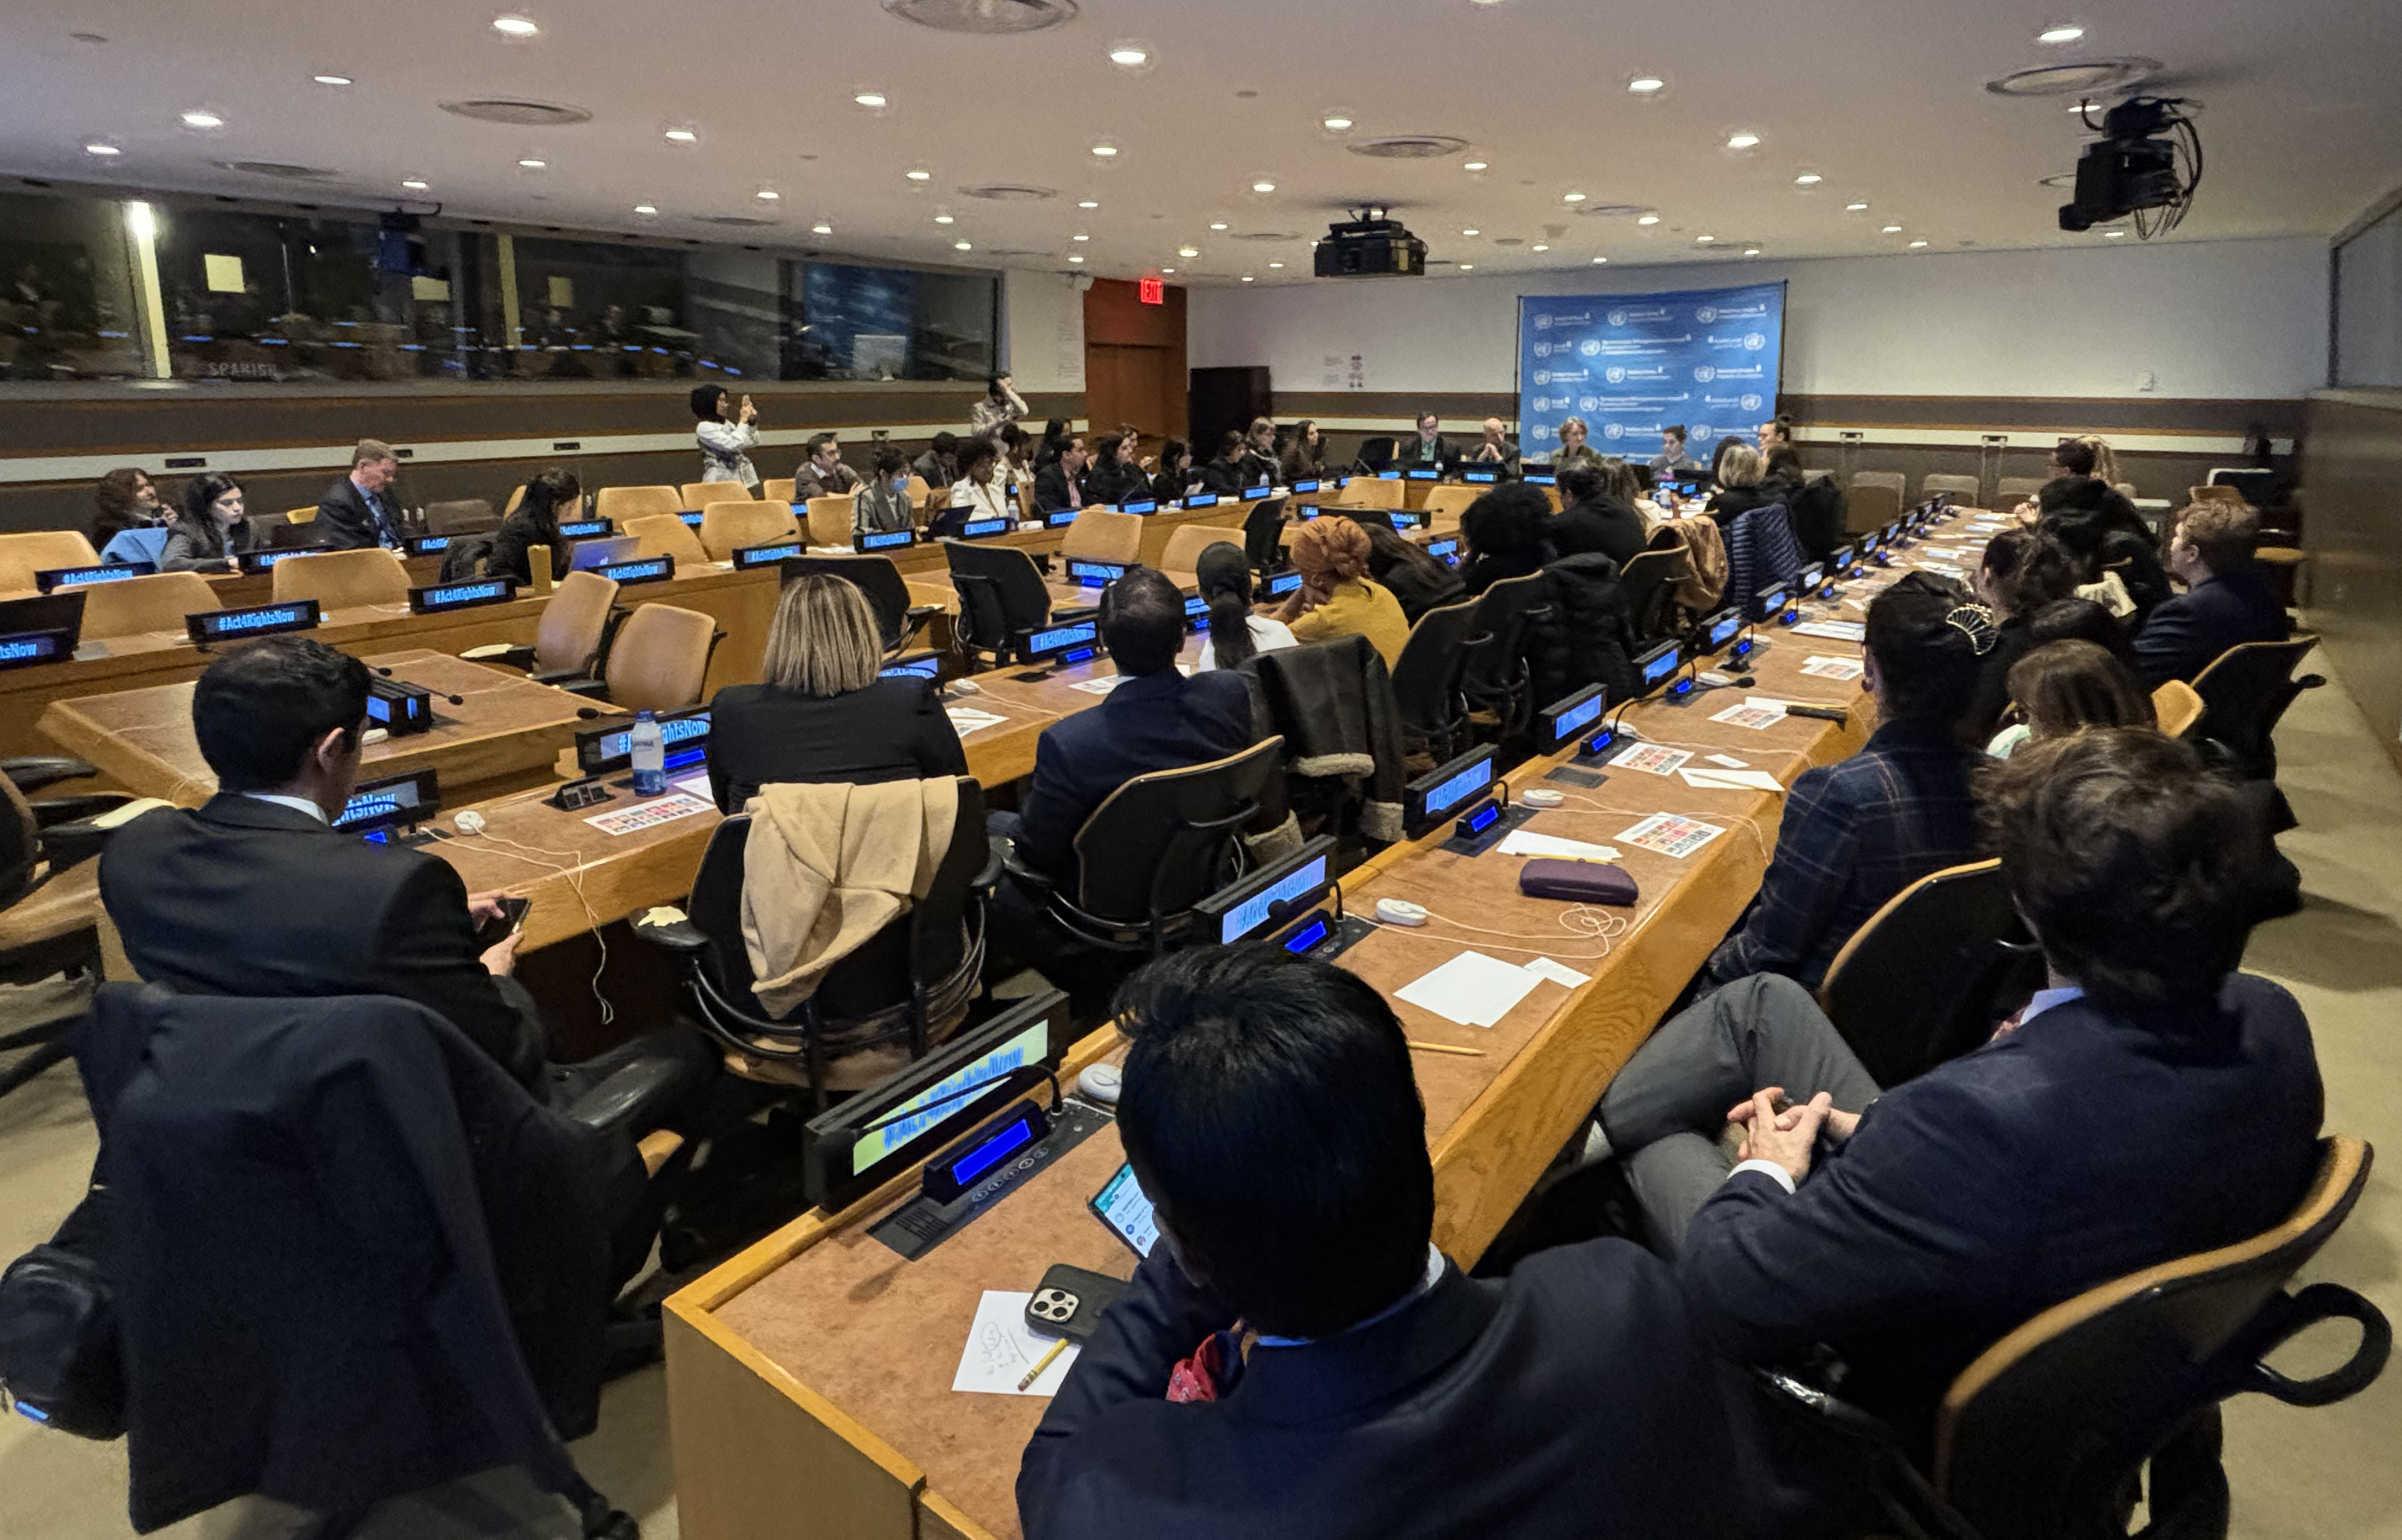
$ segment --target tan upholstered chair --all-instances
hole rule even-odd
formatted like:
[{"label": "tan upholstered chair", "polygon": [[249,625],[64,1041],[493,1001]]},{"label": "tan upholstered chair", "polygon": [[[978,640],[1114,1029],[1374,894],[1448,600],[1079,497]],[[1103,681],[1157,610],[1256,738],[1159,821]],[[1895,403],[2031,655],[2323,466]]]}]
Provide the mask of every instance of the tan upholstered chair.
[{"label": "tan upholstered chair", "polygon": [[676,514],[665,513],[641,517],[621,522],[618,527],[622,534],[635,537],[638,541],[638,556],[645,558],[666,555],[673,556],[681,564],[704,562],[711,560],[697,533]]},{"label": "tan upholstered chair", "polygon": [[324,610],[364,605],[406,604],[411,582],[400,557],[391,550],[373,547],[287,558],[272,567],[272,599],[279,604],[315,599]]},{"label": "tan upholstered chair", "polygon": [[752,494],[745,484],[739,481],[728,480],[680,484],[679,491],[682,510],[704,509],[710,503],[726,500],[750,498]]},{"label": "tan upholstered chair", "polygon": [[1998,504],[2004,506],[2012,506],[2018,503],[2034,499],[2044,485],[2048,484],[2049,478],[2001,478],[1997,483],[1995,496]]},{"label": "tan upholstered chair", "polygon": [[538,678],[549,681],[588,674],[605,639],[619,584],[590,571],[576,571],[560,579],[545,604],[532,647],[496,643],[469,649],[460,656],[469,660],[501,663],[527,669]]},{"label": "tan upholstered chair", "polygon": [[1854,491],[1863,486],[1882,486],[1891,489],[1898,500],[1907,496],[1907,478],[1903,473],[1896,471],[1855,471],[1850,485]]},{"label": "tan upholstered chair", "polygon": [[1334,506],[1387,509],[1395,509],[1406,506],[1408,483],[1404,480],[1359,476],[1340,491],[1334,501]]},{"label": "tan upholstered chair", "polygon": [[1882,480],[1854,485],[1846,496],[1845,508],[1847,531],[1857,533],[1882,528],[1900,516],[1902,493],[1898,488]]},{"label": "tan upholstered chair", "polygon": [[1940,493],[1950,493],[1965,506],[1975,506],[1981,493],[1981,482],[1976,475],[1928,474],[1921,480],[1921,498],[1931,498]]},{"label": "tan upholstered chair", "polygon": [[515,512],[523,502],[525,487],[522,482],[512,488],[502,513],[504,518]]},{"label": "tan upholstered chair", "polygon": [[2193,503],[2220,502],[2243,506],[2246,501],[2240,490],[2231,486],[2203,485],[2188,487],[2188,502]]},{"label": "tan upholstered chair", "polygon": [[86,594],[82,636],[104,640],[157,631],[184,632],[186,616],[220,610],[223,606],[214,585],[197,572],[172,572],[91,585],[82,590]]},{"label": "tan upholstered chair", "polygon": [[1438,484],[1429,490],[1424,506],[1430,519],[1445,516],[1456,518],[1488,489],[1483,486]]},{"label": "tan upholstered chair", "polygon": [[658,514],[672,514],[682,510],[683,501],[679,490],[673,486],[647,485],[609,487],[600,490],[595,500],[595,517],[615,520],[621,529],[628,520]]},{"label": "tan upholstered chair", "polygon": [[748,499],[737,502],[713,502],[703,507],[698,534],[701,545],[713,561],[730,561],[736,549],[792,537],[796,528],[788,502]]},{"label": "tan upholstered chair", "polygon": [[855,514],[855,494],[830,494],[808,499],[806,506],[808,541],[813,547],[851,546]]},{"label": "tan upholstered chair", "polygon": [[1064,558],[1131,564],[1139,560],[1143,528],[1143,516],[1089,507],[1081,511],[1064,534],[1060,551]]},{"label": "tan upholstered chair", "polygon": [[770,478],[763,479],[759,495],[762,500],[790,504],[794,500],[795,478]]},{"label": "tan upholstered chair", "polygon": [[[494,516],[489,501],[479,498],[439,502],[427,505],[424,509],[426,532],[435,535],[483,533],[495,530],[501,520]],[[522,488],[518,488],[509,503],[509,511],[514,511],[521,500]]]},{"label": "tan upholstered chair", "polygon": [[1199,555],[1212,545],[1225,543],[1241,551],[1243,532],[1222,526],[1190,524],[1176,529],[1171,534],[1159,562],[1160,570],[1181,588],[1193,588],[1197,582],[1196,568]]},{"label": "tan upholstered chair", "polygon": [[2165,736],[2182,739],[2200,719],[2204,710],[2202,699],[2190,684],[2180,680],[2170,680],[2155,689],[2151,696],[2159,728]]},{"label": "tan upholstered chair", "polygon": [[317,510],[314,505],[287,509],[283,516],[286,522],[295,525],[305,525],[315,521]]},{"label": "tan upholstered chair", "polygon": [[41,571],[100,564],[100,556],[83,533],[68,530],[39,530],[0,535],[0,592],[29,592],[35,590],[35,574]]},{"label": "tan upholstered chair", "polygon": [[605,679],[610,701],[626,711],[677,711],[699,703],[714,644],[720,635],[711,616],[660,603],[638,605],[619,628],[605,662]]}]

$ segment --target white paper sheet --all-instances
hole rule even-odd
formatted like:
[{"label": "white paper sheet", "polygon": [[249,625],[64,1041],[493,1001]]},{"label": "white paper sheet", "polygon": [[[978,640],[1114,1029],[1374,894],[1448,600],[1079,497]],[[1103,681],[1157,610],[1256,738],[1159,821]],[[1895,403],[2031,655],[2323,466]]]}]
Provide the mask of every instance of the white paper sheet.
[{"label": "white paper sheet", "polygon": [[1397,997],[1458,1024],[1490,1028],[1500,1020],[1540,982],[1539,975],[1469,950],[1395,992]]},{"label": "white paper sheet", "polygon": [[952,1385],[954,1392],[1048,1397],[1056,1393],[1082,1350],[1072,1343],[1049,1363],[1039,1379],[1022,1392],[1017,1382],[1048,1353],[1055,1339],[1028,1330],[1023,1317],[1031,1292],[984,1291]]},{"label": "white paper sheet", "polygon": [[670,784],[680,790],[705,800],[713,800],[714,794],[708,774],[704,771],[673,781]]},{"label": "white paper sheet", "polygon": [[1522,965],[1524,970],[1573,989],[1590,982],[1590,977],[1552,959],[1539,957]]},{"label": "white paper sheet", "polygon": [[1113,674],[1074,682],[1070,687],[1083,692],[1105,697],[1129,676],[1121,674]]},{"label": "white paper sheet", "polygon": [[1522,827],[1510,832],[1498,848],[1498,853],[1503,854],[1607,862],[1618,860],[1621,853],[1613,847],[1538,833]]},{"label": "white paper sheet", "polygon": [[1705,789],[1752,789],[1779,792],[1785,789],[1775,777],[1766,772],[1753,770],[1699,770],[1688,769],[1679,772],[1688,784]]},{"label": "white paper sheet", "polygon": [[1728,755],[1719,754],[1712,754],[1705,756],[1709,763],[1729,769],[1748,769],[1746,762]]},{"label": "white paper sheet", "polygon": [[970,707],[956,704],[946,707],[946,713],[959,736],[963,738],[978,730],[1003,723],[1008,718]]},{"label": "white paper sheet", "polygon": [[1863,641],[1865,636],[1865,622],[1833,620],[1806,620],[1791,628],[1794,634],[1812,637],[1857,643]]}]

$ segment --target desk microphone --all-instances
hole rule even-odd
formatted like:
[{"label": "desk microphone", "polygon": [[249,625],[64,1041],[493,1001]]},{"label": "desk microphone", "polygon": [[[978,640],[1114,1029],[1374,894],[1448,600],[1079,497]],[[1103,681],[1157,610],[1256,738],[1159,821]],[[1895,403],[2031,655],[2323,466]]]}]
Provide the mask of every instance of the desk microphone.
[{"label": "desk microphone", "polygon": [[[455,706],[464,705],[464,698],[459,695],[429,690],[428,693]],[[370,665],[371,671],[377,674],[386,678],[393,678],[395,674],[391,667]]]},{"label": "desk microphone", "polygon": [[577,708],[576,715],[578,718],[587,720],[596,718],[603,715],[598,708],[585,706]]}]

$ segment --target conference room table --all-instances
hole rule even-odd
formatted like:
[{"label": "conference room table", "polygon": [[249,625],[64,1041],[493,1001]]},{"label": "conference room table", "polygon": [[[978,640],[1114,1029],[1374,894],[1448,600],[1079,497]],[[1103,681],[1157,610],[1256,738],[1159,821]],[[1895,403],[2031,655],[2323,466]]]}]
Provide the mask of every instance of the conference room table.
[{"label": "conference room table", "polygon": [[[1436,1185],[1435,1241],[1460,1265],[1471,1268],[1756,894],[1777,835],[1783,790],[1694,784],[1684,772],[1732,769],[1764,772],[1785,788],[1803,770],[1856,753],[1872,728],[1872,700],[1859,691],[1857,643],[1770,627],[1746,669],[1755,684],[1635,704],[1622,718],[1639,736],[1588,789],[1550,776],[1575,766],[1572,751],[1527,761],[1507,777],[1511,796],[1538,784],[1562,791],[1562,806],[1532,812],[1525,830],[1612,848],[1640,894],[1624,911],[1571,906],[1519,894],[1517,856],[1446,851],[1450,826],[1387,848],[1343,877],[1339,891],[1350,915],[1372,916],[1378,898],[1407,898],[1430,911],[1424,927],[1378,926],[1337,959],[1390,999],[1410,1039],[1426,1116]],[[906,1172],[841,1211],[807,1213],[673,1295],[666,1303],[670,1424],[681,1525],[690,1540],[733,1540],[808,1531],[867,1540],[1017,1535],[1014,1483],[1022,1451],[1047,1403],[1042,1397],[955,1392],[952,1381],[985,1291],[1030,1291],[1056,1262],[1129,1277],[1135,1259],[1086,1207],[1124,1158],[1112,1126],[1042,1168],[959,1232],[911,1263],[868,1234],[871,1226],[916,1193],[917,1172]],[[1490,1027],[1468,1026],[1400,997],[1400,991],[1470,950],[1539,976]],[[1804,623],[1861,621],[1868,597],[1914,565],[1967,565],[1982,533],[1970,513],[1803,611]],[[1066,1054],[1061,1080],[1124,1047],[1113,1027],[1100,1028]],[[1738,708],[1751,699],[1846,707],[1843,723]],[[1662,849],[1636,842],[1655,816],[1677,820],[1649,838]],[[1643,769],[1661,750],[1686,759]]]}]

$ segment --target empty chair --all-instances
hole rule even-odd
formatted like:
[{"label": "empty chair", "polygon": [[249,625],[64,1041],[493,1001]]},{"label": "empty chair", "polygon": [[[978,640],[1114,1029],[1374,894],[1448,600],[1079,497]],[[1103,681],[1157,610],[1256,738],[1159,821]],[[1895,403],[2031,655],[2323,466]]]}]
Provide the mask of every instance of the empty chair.
[{"label": "empty chair", "polygon": [[1408,482],[1397,479],[1390,480],[1371,477],[1357,477],[1339,492],[1334,506],[1367,508],[1396,509],[1406,506]]},{"label": "empty chair", "polygon": [[753,495],[746,484],[738,480],[685,483],[679,485],[680,511],[703,509],[711,502],[750,498]]},{"label": "empty chair", "polygon": [[2188,487],[2188,503],[2221,502],[2236,506],[2248,506],[2243,492],[2233,485],[2210,484]]},{"label": "empty chair", "polygon": [[1389,467],[1396,453],[1396,439],[1390,436],[1370,436],[1362,439],[1356,457],[1357,463],[1373,470],[1381,470]]},{"label": "empty chair", "polygon": [[1246,517],[1242,529],[1242,542],[1247,560],[1255,572],[1265,573],[1280,570],[1286,565],[1285,540],[1291,526],[1284,520],[1284,499],[1271,499],[1252,506]]},{"label": "empty chair", "polygon": [[1981,481],[1978,476],[1937,473],[1923,477],[1920,491],[1922,499],[1930,499],[1941,493],[1951,493],[1963,506],[1976,506],[1981,495]]},{"label": "empty chair", "polygon": [[286,510],[283,516],[283,521],[297,525],[311,523],[316,519],[317,509],[313,504]]},{"label": "empty chair", "polygon": [[786,586],[802,576],[820,575],[838,577],[858,587],[877,617],[884,651],[888,657],[907,649],[934,617],[943,613],[942,605],[916,604],[907,583],[891,559],[878,555],[808,556],[787,559],[782,567],[781,579]]},{"label": "empty chair", "polygon": [[[489,501],[482,499],[464,499],[428,504],[424,509],[426,534],[437,535],[482,533],[498,529],[500,519],[494,515]],[[513,493],[507,510],[513,513],[522,499],[523,489],[521,485]]]},{"label": "empty chair", "polygon": [[2285,641],[2247,643],[2229,648],[2202,672],[2192,684],[2205,708],[2191,735],[2223,748],[2243,776],[2253,780],[2274,781],[2277,762],[2272,732],[2283,715],[2301,690],[2322,687],[2326,680],[2316,673],[2294,677],[2294,671],[2319,641],[2315,634],[2303,632]]},{"label": "empty chair", "polygon": [[1844,506],[1845,527],[1849,533],[1859,533],[1882,528],[1899,517],[1902,510],[1902,493],[1899,488],[1882,482],[1855,485],[1846,495]]},{"label": "empty chair", "polygon": [[793,538],[797,530],[788,502],[746,499],[739,502],[713,502],[703,508],[697,538],[711,560],[730,562],[736,549]]},{"label": "empty chair", "polygon": [[388,549],[373,547],[291,557],[271,568],[272,597],[277,604],[315,599],[325,611],[352,606],[406,604],[411,581],[400,556]]},{"label": "empty chair", "polygon": [[617,486],[600,489],[595,498],[594,516],[614,520],[620,528],[629,520],[658,514],[675,514],[683,509],[683,498],[677,487],[660,485]]},{"label": "empty chair", "polygon": [[[79,759],[44,757],[0,760],[0,983],[24,985],[98,962],[101,909],[95,858],[112,829],[159,803],[131,801],[122,794],[78,795],[29,802],[25,793],[95,774],[94,767]],[[0,1034],[0,1052],[22,1053],[0,1070],[0,1095],[13,1089],[69,1056],[69,1034],[78,1019],[71,1018]]]},{"label": "empty chair", "polygon": [[1468,712],[1458,683],[1474,631],[1477,600],[1427,610],[1412,628],[1390,674],[1406,748],[1413,753],[1423,752],[1437,765],[1466,752],[1468,744]]},{"label": "empty chair", "polygon": [[559,580],[545,603],[532,646],[494,644],[468,649],[460,656],[469,660],[504,664],[528,670],[541,683],[560,684],[592,675],[597,659],[604,653],[612,623],[624,617],[614,607],[618,583],[590,571],[572,572]]},{"label": "empty chair", "polygon": [[1143,516],[1120,513],[1095,506],[1083,509],[1065,532],[1060,548],[1063,558],[1130,564],[1139,561],[1143,529]]},{"label": "empty chair", "polygon": [[2021,502],[2033,500],[2048,481],[2048,478],[2005,478],[1998,479],[1995,494],[1996,502],[2007,506]]},{"label": "empty chair", "polygon": [[2183,738],[2200,719],[2204,710],[2202,700],[2191,685],[2180,680],[2170,680],[2156,688],[2151,697],[2159,730],[2172,738]]},{"label": "empty chair", "polygon": [[1648,645],[1675,632],[1673,596],[1675,589],[1690,568],[1690,558],[1676,526],[1671,523],[1655,532],[1650,548],[1636,554],[1619,573],[1620,592],[1631,631],[1638,644]]},{"label": "empty chair", "polygon": [[849,494],[830,494],[808,499],[806,504],[807,535],[809,544],[817,547],[850,546],[853,542],[855,498]]},{"label": "empty chair", "polygon": [[1159,561],[1159,569],[1180,587],[1192,588],[1197,584],[1196,568],[1199,554],[1215,543],[1240,544],[1242,533],[1223,526],[1188,524],[1178,528],[1171,534]]},{"label": "empty chair", "polygon": [[524,485],[521,483],[512,488],[504,508],[504,516],[514,514],[522,504],[524,495]]},{"label": "empty chair", "polygon": [[791,478],[771,478],[762,479],[760,499],[789,504],[794,500],[795,479]]},{"label": "empty chair", "polygon": [[81,590],[85,596],[82,633],[85,638],[104,639],[159,631],[184,633],[186,615],[220,610],[223,606],[215,589],[201,573],[175,571],[87,586]]},{"label": "empty chair", "polygon": [[1543,606],[1547,592],[1544,574],[1538,572],[1492,583],[1476,600],[1471,637],[1465,646],[1459,687],[1472,711],[1489,715],[1503,738],[1519,729],[1532,716],[1531,678],[1525,652],[1527,624]]},{"label": "empty chair", "polygon": [[638,540],[637,556],[647,559],[664,555],[674,557],[679,563],[696,563],[707,562],[710,558],[697,533],[674,513],[643,516],[620,523],[620,534]]},{"label": "empty chair", "polygon": [[1017,632],[1044,625],[1052,616],[1051,593],[1032,558],[1024,550],[1009,546],[944,539],[941,543],[959,604],[956,640],[974,662],[988,658],[995,665],[1006,659]]},{"label": "empty chair", "polygon": [[1423,506],[1430,520],[1446,518],[1455,519],[1488,489],[1482,486],[1461,485],[1438,485],[1429,489]]},{"label": "empty chair", "polygon": [[642,604],[622,622],[608,648],[603,668],[607,700],[628,711],[670,712],[696,705],[701,701],[711,655],[722,635],[711,616],[661,603]]},{"label": "empty chair", "polygon": [[1855,932],[1833,960],[1817,992],[1821,1006],[1873,1079],[1890,1089],[1987,1041],[1996,1022],[2018,1007],[2045,979],[2044,964],[2014,907],[1997,860],[1987,860],[1932,872],[1898,893]]},{"label": "empty chair", "polygon": [[925,508],[932,498],[935,489],[920,476],[912,473],[907,483],[906,495],[912,506],[920,509]]},{"label": "empty chair", "polygon": [[1882,486],[1890,489],[1898,500],[1907,494],[1907,478],[1903,472],[1892,471],[1861,470],[1853,472],[1849,485],[1854,489],[1868,486]]},{"label": "empty chair", "polygon": [[100,555],[82,533],[65,530],[44,530],[0,534],[0,593],[35,590],[35,574],[41,571],[100,564]]}]

